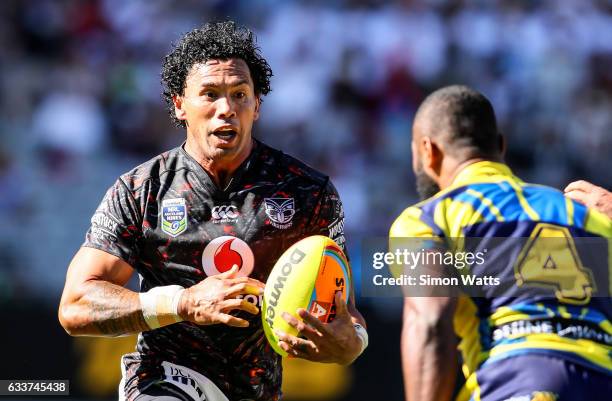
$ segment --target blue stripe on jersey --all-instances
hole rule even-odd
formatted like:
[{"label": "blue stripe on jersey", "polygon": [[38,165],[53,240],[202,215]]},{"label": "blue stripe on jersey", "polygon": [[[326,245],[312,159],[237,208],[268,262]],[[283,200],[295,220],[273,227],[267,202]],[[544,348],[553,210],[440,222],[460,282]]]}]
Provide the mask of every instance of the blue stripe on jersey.
[{"label": "blue stripe on jersey", "polygon": [[524,194],[530,206],[540,215],[540,221],[567,226],[568,224],[568,220],[565,199],[561,191],[551,188],[538,185],[527,184],[522,186]]},{"label": "blue stripe on jersey", "polygon": [[[451,192],[457,196],[453,198],[453,201],[460,199],[466,195],[465,191],[471,189],[480,193],[494,205],[498,208],[504,220],[509,221],[532,221],[520,203],[517,195],[513,187],[506,182],[499,182],[497,183],[482,183],[470,184],[464,187],[460,187],[461,192],[455,190]],[[485,219],[486,223],[490,219]],[[528,201],[532,207],[531,203]]]},{"label": "blue stripe on jersey", "polygon": [[515,189],[508,181],[503,181],[495,184],[501,190],[493,192],[489,197],[493,203],[499,207],[505,220],[508,221],[512,220],[517,221],[530,221],[532,220],[521,204]]},{"label": "blue stripe on jersey", "polygon": [[[458,202],[467,204],[471,205],[476,213],[481,214],[483,219],[485,222],[492,221],[497,221],[496,216],[492,212],[489,207],[483,203],[481,199],[467,192],[463,192],[452,198],[454,202]],[[485,199],[488,196],[484,195]]]}]

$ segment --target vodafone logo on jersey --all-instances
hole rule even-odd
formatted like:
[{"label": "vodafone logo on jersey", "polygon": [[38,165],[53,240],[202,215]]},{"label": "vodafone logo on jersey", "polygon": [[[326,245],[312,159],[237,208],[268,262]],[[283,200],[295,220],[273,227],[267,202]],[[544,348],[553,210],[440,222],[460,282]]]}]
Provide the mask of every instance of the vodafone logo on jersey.
[{"label": "vodafone logo on jersey", "polygon": [[230,270],[233,265],[238,265],[239,269],[237,277],[248,276],[253,271],[254,265],[254,255],[247,243],[239,238],[231,236],[222,236],[211,241],[205,248],[202,255],[202,265],[205,272],[208,276],[216,275]]}]

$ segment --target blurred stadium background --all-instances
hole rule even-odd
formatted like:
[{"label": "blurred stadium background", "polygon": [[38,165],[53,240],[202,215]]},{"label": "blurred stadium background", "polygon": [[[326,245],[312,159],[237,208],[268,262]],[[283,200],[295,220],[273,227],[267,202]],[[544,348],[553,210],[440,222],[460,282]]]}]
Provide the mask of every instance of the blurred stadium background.
[{"label": "blurred stadium background", "polygon": [[[0,320],[1,379],[71,378],[74,399],[116,399],[119,354],[133,349],[134,337],[110,340],[69,338],[58,325],[56,311],[68,262],[82,241],[89,219],[108,186],[120,173],[181,142],[185,134],[171,126],[160,97],[159,71],[162,57],[181,34],[209,20],[230,17],[253,28],[274,72],[273,91],[264,101],[261,120],[256,124],[255,136],[330,174],[345,203],[347,237],[357,277],[360,241],[364,236],[385,235],[392,220],[402,209],[416,200],[409,148],[411,121],[417,104],[432,90],[450,83],[466,83],[489,95],[509,144],[508,163],[524,179],[561,188],[574,179],[585,178],[610,189],[612,183],[612,0],[344,0],[326,1],[82,0],[5,0],[0,3]],[[358,302],[370,326],[371,346],[354,367],[308,366],[292,360],[285,382],[288,399],[400,400],[402,392],[399,357],[400,304],[396,301],[362,298]]]}]

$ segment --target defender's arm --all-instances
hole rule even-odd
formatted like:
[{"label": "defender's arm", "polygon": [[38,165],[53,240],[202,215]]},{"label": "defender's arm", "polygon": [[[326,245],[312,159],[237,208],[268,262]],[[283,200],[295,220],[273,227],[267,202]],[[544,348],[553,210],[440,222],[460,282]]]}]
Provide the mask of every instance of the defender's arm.
[{"label": "defender's arm", "polygon": [[456,337],[453,327],[453,316],[455,311],[457,298],[452,297],[406,297],[404,302],[403,323],[401,339],[402,362],[406,401],[447,401],[451,400],[455,384],[457,365]]}]

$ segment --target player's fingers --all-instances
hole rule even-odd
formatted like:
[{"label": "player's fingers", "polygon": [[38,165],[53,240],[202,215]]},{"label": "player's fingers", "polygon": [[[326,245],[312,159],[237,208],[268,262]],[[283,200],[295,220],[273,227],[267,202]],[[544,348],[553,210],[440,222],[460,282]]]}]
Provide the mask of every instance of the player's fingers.
[{"label": "player's fingers", "polygon": [[311,314],[305,309],[299,308],[297,311],[298,314],[304,321],[322,334],[325,335],[328,331],[324,324],[316,317]]},{"label": "player's fingers", "polygon": [[285,351],[290,356],[294,357],[298,357],[298,351],[294,349],[287,343],[283,341],[278,341],[278,343],[279,347]]},{"label": "player's fingers", "polygon": [[235,284],[246,283],[250,284],[254,287],[257,287],[264,288],[266,284],[256,279],[246,276],[242,276],[240,277],[230,278],[225,280],[225,282],[231,285]]},{"label": "player's fingers", "polygon": [[336,319],[341,318],[350,318],[350,315],[348,310],[347,303],[344,302],[342,298],[342,291],[338,291],[335,293],[334,300],[336,308]]},{"label": "player's fingers", "polygon": [[240,284],[235,284],[224,290],[223,294],[225,298],[232,298],[245,293],[247,285],[246,283],[238,283]]},{"label": "player's fingers", "polygon": [[238,265],[233,265],[231,269],[225,272],[219,274],[215,276],[217,279],[226,279],[231,278],[237,273],[238,269]]},{"label": "player's fingers", "polygon": [[279,341],[283,341],[291,345],[297,344],[298,337],[292,336],[280,330],[274,330],[274,332],[277,337]]},{"label": "player's fingers", "polygon": [[244,276],[239,276],[241,277],[237,277],[226,279],[224,280],[226,284],[231,285],[235,284],[246,283],[248,279],[248,277]]},{"label": "player's fingers", "polygon": [[288,323],[293,327],[297,328],[299,321],[297,318],[290,314],[286,312],[282,312],[281,317]]},{"label": "player's fingers", "polygon": [[588,193],[582,191],[576,190],[572,190],[570,191],[565,193],[564,195],[569,198],[576,201],[586,205],[589,199]]},{"label": "player's fingers", "polygon": [[564,190],[564,192],[575,191],[575,190],[580,191],[589,192],[593,190],[594,188],[598,188],[593,184],[592,183],[582,180],[578,180],[568,184]]},{"label": "player's fingers", "polygon": [[248,277],[247,279],[247,283],[249,286],[249,288],[251,288],[259,292],[258,293],[253,295],[258,295],[263,294],[264,289],[266,285],[262,282],[256,279]]},{"label": "player's fingers", "polygon": [[226,289],[224,292],[225,297],[228,298],[236,297],[238,295],[244,295],[248,294],[255,295],[260,295],[264,292],[261,288],[253,286],[247,282],[236,284]]},{"label": "player's fingers", "polygon": [[[316,345],[312,341],[308,340],[302,339],[298,337],[290,335],[279,330],[275,330],[275,334],[276,334],[279,340],[279,345],[287,352],[299,357],[304,357],[314,353],[318,352]],[[287,344],[288,348],[282,347],[281,343]]]},{"label": "player's fingers", "polygon": [[228,325],[229,326],[236,327],[240,327],[244,328],[249,326],[249,322],[247,320],[235,317],[228,314],[222,313],[218,313],[215,319],[216,322]]},{"label": "player's fingers", "polygon": [[232,310],[241,310],[255,315],[259,313],[259,308],[252,303],[244,299],[225,299],[221,304],[221,311],[226,313]]},{"label": "player's fingers", "polygon": [[310,340],[314,340],[322,336],[321,333],[316,330],[311,326],[298,319],[287,312],[283,312],[281,316],[289,325],[297,329],[299,334],[304,336]]}]

